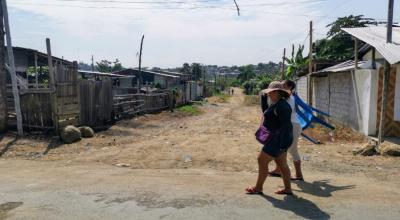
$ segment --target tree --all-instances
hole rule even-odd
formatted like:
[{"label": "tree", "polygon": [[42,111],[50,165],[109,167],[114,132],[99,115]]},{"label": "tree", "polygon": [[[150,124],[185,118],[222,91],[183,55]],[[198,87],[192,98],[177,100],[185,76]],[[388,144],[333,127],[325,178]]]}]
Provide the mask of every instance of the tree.
[{"label": "tree", "polygon": [[123,67],[121,63],[120,63],[118,59],[117,59],[113,62],[107,60],[103,60],[99,62],[96,62],[96,69],[100,72],[109,72],[107,73],[118,71],[123,69]]},{"label": "tree", "polygon": [[184,63],[181,69],[180,70],[181,73],[190,75],[191,73],[191,68],[189,64],[188,63]]},{"label": "tree", "polygon": [[342,29],[343,28],[366,27],[370,25],[377,25],[377,23],[374,19],[366,18],[362,15],[355,16],[351,15],[350,16],[342,17],[338,18],[335,22],[327,25],[329,29],[327,33],[327,38],[319,40],[315,43],[314,47],[316,54],[316,59],[333,60],[345,60],[350,59],[353,55],[353,42],[351,36],[344,32]]},{"label": "tree", "polygon": [[300,72],[306,67],[308,63],[308,59],[307,57],[303,57],[304,45],[299,45],[297,52],[295,53],[294,44],[292,48],[292,55],[291,59],[285,58],[288,64],[285,76],[287,80],[293,77],[294,76],[299,75]]},{"label": "tree", "polygon": [[91,65],[88,64],[81,61],[78,63],[78,66],[79,70],[91,71],[92,69]]},{"label": "tree", "polygon": [[191,67],[191,74],[194,80],[198,80],[201,79],[202,72],[202,68],[200,64],[198,63],[193,63]]},{"label": "tree", "polygon": [[239,68],[240,74],[238,75],[238,79],[239,79],[244,82],[245,81],[246,81],[255,77],[255,73],[252,65],[248,65],[240,67]]},{"label": "tree", "polygon": [[344,17],[340,17],[335,21],[327,25],[326,27],[331,29],[328,30],[327,37],[336,37],[345,35],[348,36],[342,29],[343,28],[368,27],[366,26],[373,25],[377,25],[377,23],[374,19],[370,18],[365,18],[364,15],[359,15],[355,16],[352,15]]}]

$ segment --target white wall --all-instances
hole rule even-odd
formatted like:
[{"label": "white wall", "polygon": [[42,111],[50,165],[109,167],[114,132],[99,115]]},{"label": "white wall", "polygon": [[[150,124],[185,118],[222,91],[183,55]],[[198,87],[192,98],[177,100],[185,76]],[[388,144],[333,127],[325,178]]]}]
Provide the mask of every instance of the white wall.
[{"label": "white wall", "polygon": [[361,114],[359,117],[360,121],[359,122],[359,129],[363,134],[368,135],[376,135],[377,110],[378,90],[378,70],[363,69],[355,71],[355,83],[357,88],[358,102],[360,106],[358,110]]}]

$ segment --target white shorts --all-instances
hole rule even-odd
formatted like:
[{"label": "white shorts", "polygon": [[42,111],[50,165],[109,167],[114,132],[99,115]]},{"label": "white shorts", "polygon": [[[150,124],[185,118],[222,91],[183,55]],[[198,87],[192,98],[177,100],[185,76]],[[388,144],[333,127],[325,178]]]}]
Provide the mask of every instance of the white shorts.
[{"label": "white shorts", "polygon": [[300,161],[301,159],[301,158],[298,152],[298,141],[302,131],[301,127],[299,123],[293,123],[293,142],[291,146],[289,147],[288,151],[291,156],[294,162],[295,161]]}]

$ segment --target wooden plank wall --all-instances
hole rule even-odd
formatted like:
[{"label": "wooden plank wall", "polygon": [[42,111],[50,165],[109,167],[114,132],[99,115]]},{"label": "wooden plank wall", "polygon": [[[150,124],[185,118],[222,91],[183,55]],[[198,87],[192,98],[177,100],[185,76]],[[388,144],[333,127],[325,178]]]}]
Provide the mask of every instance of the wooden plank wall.
[{"label": "wooden plank wall", "polygon": [[[400,122],[395,121],[394,118],[394,104],[396,77],[396,68],[392,68],[390,74],[388,91],[387,98],[387,108],[385,118],[385,127],[384,131],[385,137],[400,137]],[[379,129],[381,111],[382,99],[382,95],[383,87],[382,89],[383,79],[383,73],[384,71],[383,66],[380,70],[379,74],[378,101],[378,108],[377,115],[378,113],[377,121],[376,126],[377,124],[377,132]]]},{"label": "wooden plank wall", "polygon": [[105,125],[112,120],[113,101],[112,90],[112,79],[106,79],[101,81],[85,80],[79,82],[79,92],[80,114],[80,124],[85,126],[89,126],[94,128],[101,127]]},{"label": "wooden plank wall", "polygon": [[128,116],[133,116],[138,114],[147,113],[151,113],[160,111],[164,110],[168,108],[172,105],[172,92],[165,92],[167,93],[149,94],[140,94],[118,95],[114,96],[114,115],[118,118],[122,118]]},{"label": "wooden plank wall", "polygon": [[58,119],[59,129],[68,125],[79,125],[79,113],[78,86],[78,80],[77,82],[78,72],[77,64],[75,61],[72,66],[68,65],[64,65],[60,62],[56,62],[55,69],[55,74],[57,102],[57,110],[56,114]]},{"label": "wooden plank wall", "polygon": [[144,111],[147,113],[155,112],[163,110],[169,107],[170,106],[169,99],[170,95],[167,93],[162,93],[158,94],[151,94],[141,95],[143,100],[144,100]]}]

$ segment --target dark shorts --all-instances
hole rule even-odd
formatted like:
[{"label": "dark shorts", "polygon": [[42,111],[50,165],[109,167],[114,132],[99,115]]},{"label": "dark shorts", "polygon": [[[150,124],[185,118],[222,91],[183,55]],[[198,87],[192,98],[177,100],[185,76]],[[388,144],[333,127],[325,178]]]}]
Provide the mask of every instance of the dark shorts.
[{"label": "dark shorts", "polygon": [[278,142],[277,138],[274,138],[267,144],[263,146],[262,151],[267,154],[271,156],[272,157],[276,158],[280,156],[282,154],[286,152],[287,152],[288,148],[282,148],[278,147],[280,146],[279,140]]}]

